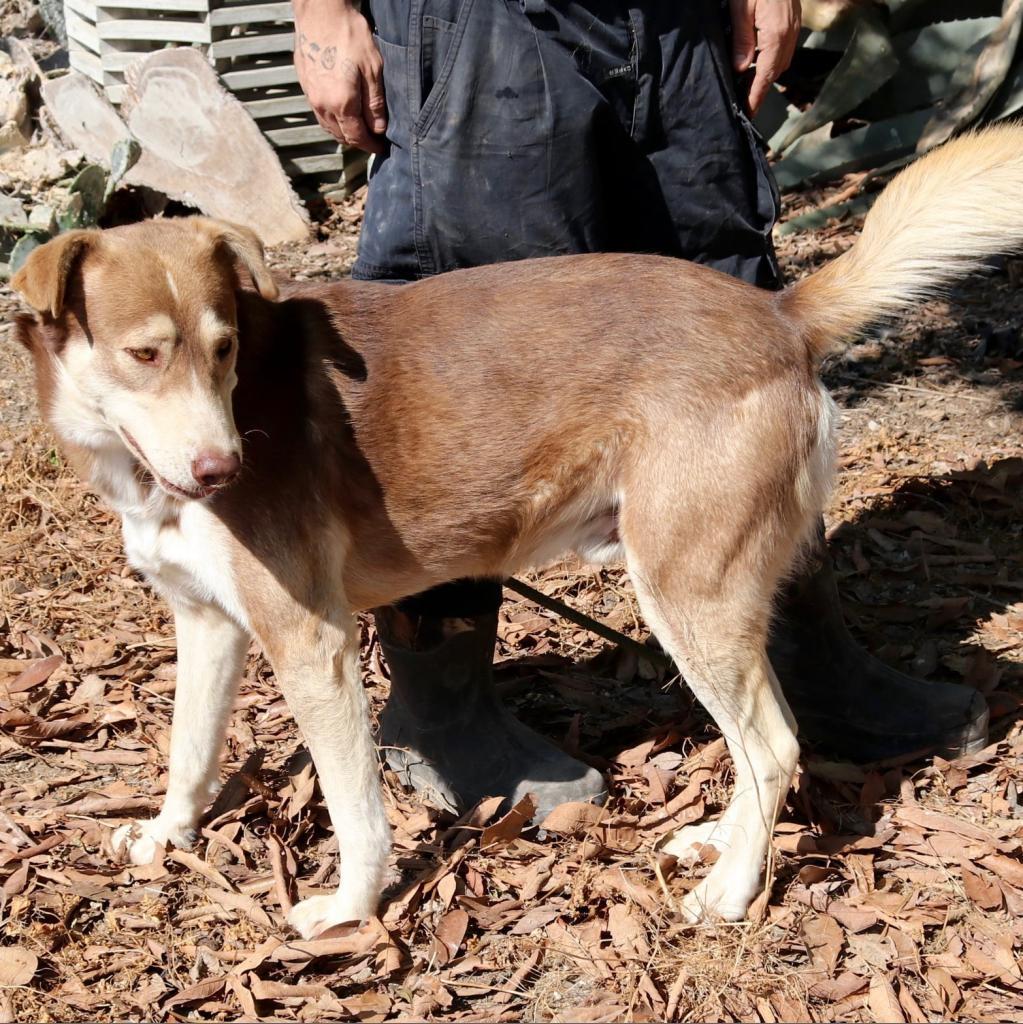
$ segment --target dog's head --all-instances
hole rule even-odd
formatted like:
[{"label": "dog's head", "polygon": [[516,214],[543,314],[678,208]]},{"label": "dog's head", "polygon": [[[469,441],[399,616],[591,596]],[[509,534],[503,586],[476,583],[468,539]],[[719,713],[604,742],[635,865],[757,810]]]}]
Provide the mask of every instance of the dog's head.
[{"label": "dog's head", "polygon": [[11,282],[36,314],[19,318],[15,331],[34,356],[44,414],[62,438],[95,452],[124,445],[166,493],[180,499],[202,498],[230,482],[241,468],[241,446],[232,411],[237,345],[236,292],[239,286],[235,263],[245,266],[261,296],[275,298],[278,291],[265,264],[259,239],[248,229],[200,217],[147,222],[109,230],[71,231],[35,249]]}]

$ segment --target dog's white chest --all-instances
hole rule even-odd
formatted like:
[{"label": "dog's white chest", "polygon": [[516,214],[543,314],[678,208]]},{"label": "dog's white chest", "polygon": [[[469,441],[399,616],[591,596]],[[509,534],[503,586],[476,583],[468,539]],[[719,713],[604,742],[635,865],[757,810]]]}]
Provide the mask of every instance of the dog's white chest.
[{"label": "dog's white chest", "polygon": [[230,554],[230,538],[222,524],[199,501],[181,505],[177,517],[150,516],[127,513],[122,515],[122,528],[126,555],[130,564],[141,573],[169,600],[194,600],[218,605],[240,625],[247,626],[247,617],[235,586]]}]

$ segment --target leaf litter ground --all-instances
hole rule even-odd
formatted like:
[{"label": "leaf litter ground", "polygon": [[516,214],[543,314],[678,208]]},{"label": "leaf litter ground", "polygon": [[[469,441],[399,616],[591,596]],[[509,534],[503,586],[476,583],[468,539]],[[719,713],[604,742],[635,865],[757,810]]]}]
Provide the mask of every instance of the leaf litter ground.
[{"label": "leaf litter ground", "polygon": [[[382,773],[396,842],[382,917],[356,932],[302,943],[282,923],[293,900],[336,884],[334,846],[312,768],[265,663],[253,653],[232,721],[218,799],[204,819],[198,844],[143,869],[116,863],[108,846],[113,826],[155,812],[163,788],[174,684],[173,628],[166,609],[125,566],[115,521],[74,478],[35,419],[27,360],[9,344],[0,345],[0,885],[0,1020],[758,1020],[991,1021],[1023,1018],[1023,728],[1023,367],[1020,265],[1009,262],[854,346],[825,375],[843,411],[839,480],[827,520],[850,620],[868,648],[923,677],[961,682],[983,691],[992,709],[991,744],[961,760],[855,767],[806,756],[774,837],[774,881],[744,925],[692,928],[679,922],[678,901],[709,868],[709,856],[687,866],[653,852],[657,838],[675,825],[715,815],[727,800],[732,772],[721,739],[685,690],[643,662],[511,594],[501,614],[499,685],[522,718],[607,773],[611,794],[605,807],[564,805],[539,833],[523,825],[528,805],[502,816],[488,800],[457,821],[423,804]],[[566,563],[528,577],[531,583],[639,639],[647,636],[625,573]],[[351,261],[358,200],[338,209],[320,244],[272,253],[280,269],[309,278],[339,276]],[[790,275],[803,274],[851,243],[855,224],[785,237],[781,252]],[[387,695],[386,671],[368,623],[362,659],[375,713]],[[840,187],[796,196],[789,214],[828,203]],[[0,297],[5,315],[17,307],[6,289]]]}]

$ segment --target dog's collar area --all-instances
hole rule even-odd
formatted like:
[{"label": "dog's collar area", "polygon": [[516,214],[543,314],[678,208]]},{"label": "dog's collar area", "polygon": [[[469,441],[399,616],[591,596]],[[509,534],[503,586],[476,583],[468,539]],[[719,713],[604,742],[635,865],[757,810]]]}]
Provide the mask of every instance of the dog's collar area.
[{"label": "dog's collar area", "polygon": [[197,500],[207,497],[216,491],[218,487],[201,487],[194,491],[189,491],[170,482],[155,470],[138,443],[126,428],[120,427],[119,432],[140,461],[142,466],[159,486],[174,497],[187,500]]}]

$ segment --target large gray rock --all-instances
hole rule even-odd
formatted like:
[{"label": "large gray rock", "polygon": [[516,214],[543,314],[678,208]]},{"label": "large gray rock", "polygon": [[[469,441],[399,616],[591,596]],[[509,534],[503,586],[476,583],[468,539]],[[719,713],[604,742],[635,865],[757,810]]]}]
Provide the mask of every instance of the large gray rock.
[{"label": "large gray rock", "polygon": [[76,72],[43,83],[43,98],[64,136],[90,159],[109,167],[115,143],[132,135],[143,147],[139,159],[123,177],[126,184],[147,186],[212,216],[246,225],[256,231],[266,244],[303,240],[309,237],[309,220],[273,150],[243,106],[222,87],[213,69],[199,52],[186,47],[158,51],[131,67],[126,76],[126,89],[120,115],[88,78]]}]

